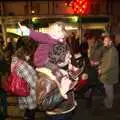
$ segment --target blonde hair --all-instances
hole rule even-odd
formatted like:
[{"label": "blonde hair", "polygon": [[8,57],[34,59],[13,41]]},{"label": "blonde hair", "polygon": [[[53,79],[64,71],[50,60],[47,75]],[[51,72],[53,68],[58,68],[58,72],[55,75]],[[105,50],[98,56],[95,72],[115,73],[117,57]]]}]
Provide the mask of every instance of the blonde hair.
[{"label": "blonde hair", "polygon": [[49,26],[53,27],[51,26],[57,25],[61,27],[61,28],[65,28],[65,23],[63,22],[59,22],[61,21],[53,23]]},{"label": "blonde hair", "polygon": [[57,25],[62,29],[58,32],[62,32],[66,38],[67,36],[68,38],[68,33],[66,29],[65,30],[65,26],[66,26],[64,22],[57,21],[59,22],[56,22],[50,25],[49,27],[50,29],[54,29],[55,25]]}]

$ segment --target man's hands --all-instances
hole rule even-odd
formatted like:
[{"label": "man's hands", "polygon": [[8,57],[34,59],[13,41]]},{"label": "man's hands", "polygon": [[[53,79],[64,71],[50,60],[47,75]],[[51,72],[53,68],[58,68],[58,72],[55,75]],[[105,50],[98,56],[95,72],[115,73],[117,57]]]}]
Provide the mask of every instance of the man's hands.
[{"label": "man's hands", "polygon": [[18,33],[24,36],[29,36],[30,34],[30,29],[28,27],[24,26],[21,25],[19,21],[18,23],[19,27],[17,30]]}]

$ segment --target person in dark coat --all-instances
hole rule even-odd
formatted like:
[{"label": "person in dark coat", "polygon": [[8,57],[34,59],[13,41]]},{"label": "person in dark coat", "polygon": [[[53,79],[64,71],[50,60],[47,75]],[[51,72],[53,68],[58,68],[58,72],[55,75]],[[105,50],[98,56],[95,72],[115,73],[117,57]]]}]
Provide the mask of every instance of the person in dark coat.
[{"label": "person in dark coat", "polygon": [[5,54],[3,52],[3,48],[2,50],[3,44],[2,43],[4,42],[0,42],[0,92],[1,106],[0,106],[2,111],[0,111],[1,112],[0,119],[3,120],[7,117],[7,95],[3,88],[4,79],[5,80],[6,80],[8,75],[10,66],[9,65],[5,58]]}]

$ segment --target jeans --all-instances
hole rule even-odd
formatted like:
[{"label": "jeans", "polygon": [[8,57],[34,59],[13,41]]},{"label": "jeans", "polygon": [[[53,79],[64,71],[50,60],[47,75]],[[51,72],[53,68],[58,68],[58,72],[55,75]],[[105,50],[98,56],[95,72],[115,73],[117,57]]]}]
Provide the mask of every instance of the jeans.
[{"label": "jeans", "polygon": [[112,108],[114,96],[114,90],[113,85],[110,85],[104,84],[105,93],[106,95],[104,100],[104,104],[106,108]]}]

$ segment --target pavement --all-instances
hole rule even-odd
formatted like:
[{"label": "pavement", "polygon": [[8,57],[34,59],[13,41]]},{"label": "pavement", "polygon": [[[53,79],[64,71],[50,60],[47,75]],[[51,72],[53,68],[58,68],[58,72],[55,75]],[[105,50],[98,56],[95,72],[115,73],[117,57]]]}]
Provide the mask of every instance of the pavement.
[{"label": "pavement", "polygon": [[103,105],[104,96],[95,96],[93,97],[93,101],[92,108],[86,108],[86,104],[85,100],[79,100],[78,103],[78,107],[75,114],[74,113],[74,117],[73,120],[81,120],[79,119],[86,120],[120,120],[120,91],[119,93],[120,89],[120,85],[116,85],[118,86],[115,86],[115,97],[114,101],[113,108],[109,109],[105,108],[104,103]]},{"label": "pavement", "polygon": [[[103,101],[104,97],[102,96],[95,96],[93,97],[93,101],[92,108],[87,108],[86,105],[86,100],[84,99],[78,99],[78,105],[74,114],[73,119],[74,120],[120,120],[120,91],[119,93],[120,89],[120,85],[116,85],[118,86],[115,89],[115,98],[114,102],[113,107],[112,109],[106,109],[104,106]],[[9,106],[8,109],[8,118],[5,120],[22,120],[24,112],[25,111],[21,111],[17,106],[17,98],[12,96],[9,96],[8,99]],[[44,115],[42,112],[38,111],[37,110],[36,116],[36,120],[45,120]]]}]

